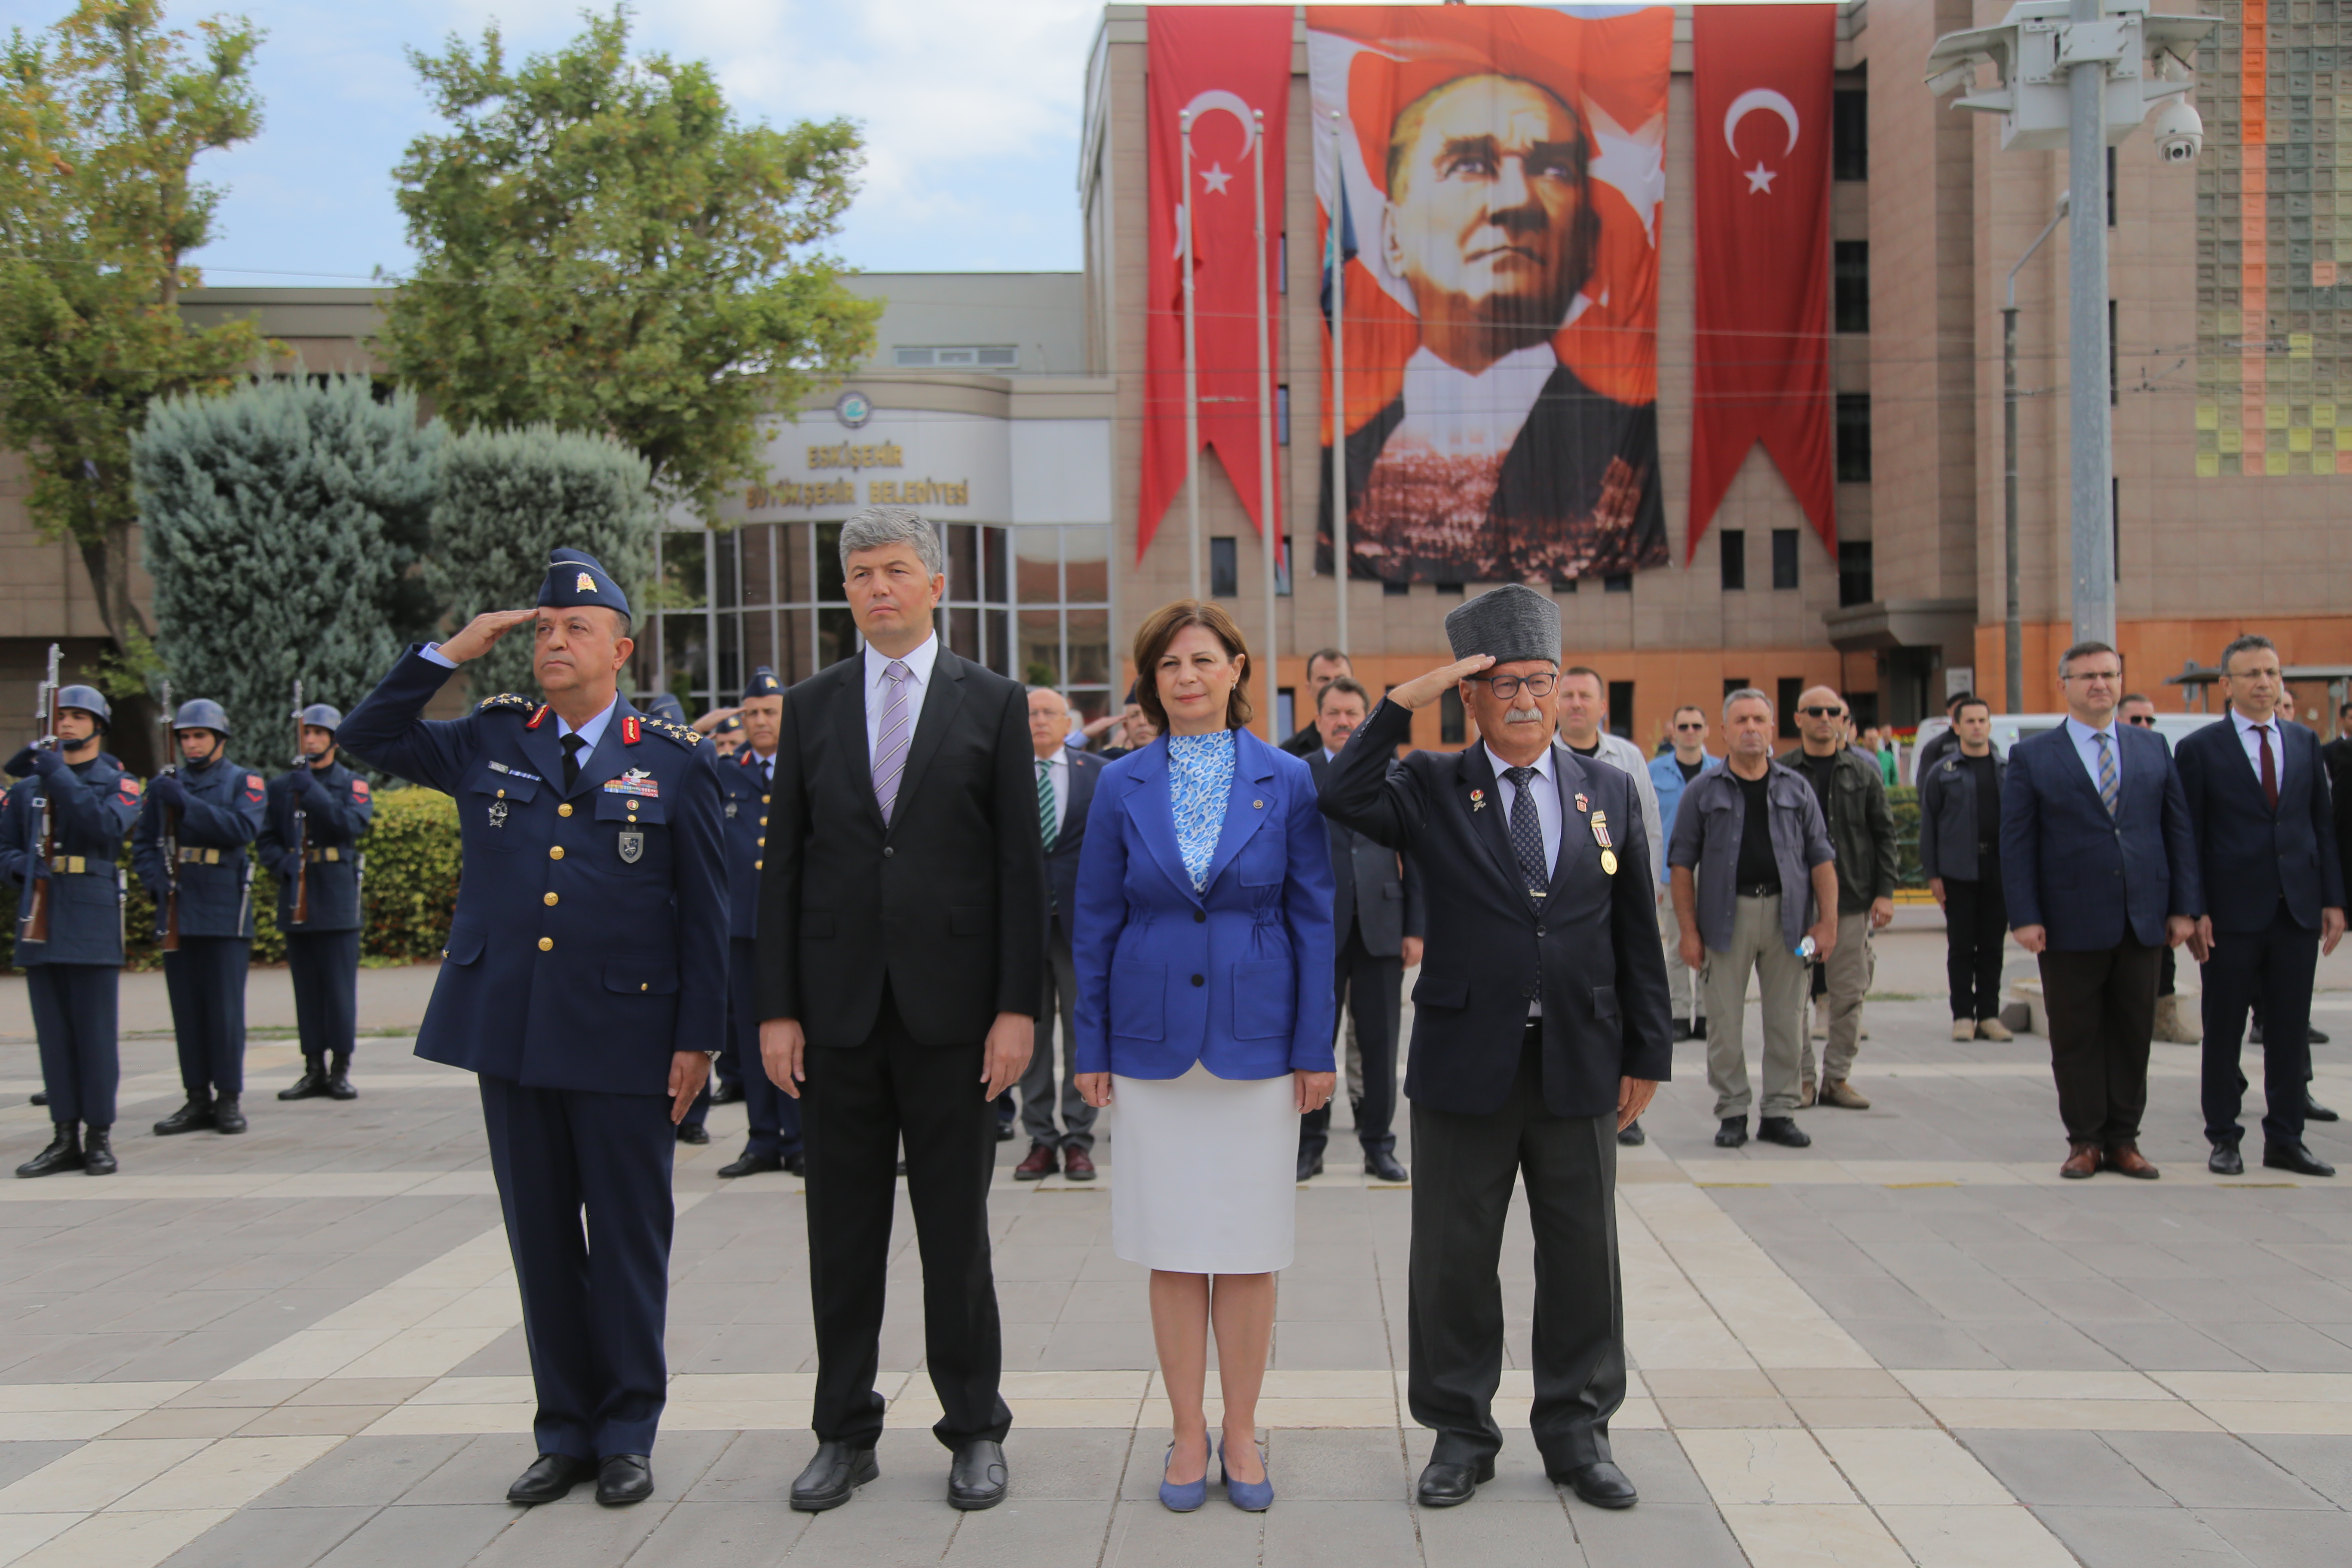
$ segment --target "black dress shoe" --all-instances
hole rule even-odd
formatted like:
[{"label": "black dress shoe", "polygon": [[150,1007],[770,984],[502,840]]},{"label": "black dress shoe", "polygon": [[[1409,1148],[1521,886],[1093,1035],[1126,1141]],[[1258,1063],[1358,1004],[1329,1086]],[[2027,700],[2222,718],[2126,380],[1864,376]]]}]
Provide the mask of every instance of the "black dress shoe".
[{"label": "black dress shoe", "polygon": [[1475,1494],[1475,1486],[1492,1480],[1496,1469],[1491,1455],[1471,1463],[1444,1461],[1433,1458],[1423,1469],[1417,1483],[1416,1495],[1420,1506],[1427,1508],[1446,1508],[1467,1502]]},{"label": "black dress shoe", "polygon": [[242,1134],[247,1131],[248,1121],[239,1107],[239,1097],[233,1095],[218,1096],[214,1105],[212,1126],[216,1132],[225,1135]]},{"label": "black dress shoe", "polygon": [[1000,1143],[1013,1142],[1017,1136],[1014,1122],[1008,1121],[999,1121],[996,1131],[996,1142]]},{"label": "black dress shoe", "polygon": [[1570,1486],[1581,1500],[1594,1507],[1620,1510],[1633,1507],[1638,1500],[1638,1493],[1633,1483],[1614,1463],[1603,1459],[1564,1472],[1548,1472],[1556,1480]]},{"label": "black dress shoe", "polygon": [[2332,1177],[2336,1173],[2335,1167],[2315,1158],[2302,1142],[2287,1144],[2265,1142],[2263,1166],[2313,1177]]},{"label": "black dress shoe", "polygon": [[2243,1174],[2244,1165],[2239,1145],[2233,1142],[2223,1141],[2213,1142],[2209,1161],[2209,1171],[2215,1174],[2235,1176]]},{"label": "black dress shoe", "polygon": [[37,1107],[46,1107],[49,1102],[49,1098],[46,1090],[33,1092],[28,1098],[28,1103]]},{"label": "black dress shoe", "polygon": [[573,1486],[595,1471],[594,1461],[565,1455],[542,1453],[507,1490],[508,1502],[526,1506],[557,1501],[568,1494]]},{"label": "black dress shoe", "polygon": [[598,1503],[607,1506],[624,1506],[642,1501],[653,1495],[654,1484],[648,1456],[630,1455],[605,1456],[599,1463],[595,1498]]},{"label": "black dress shoe", "polygon": [[1759,1140],[1794,1148],[1809,1148],[1812,1140],[1798,1127],[1792,1117],[1763,1117],[1759,1121],[1757,1135]]},{"label": "black dress shoe", "polygon": [[1674,1043],[1683,1043],[1693,1039],[1692,1026],[1690,1022],[1679,1017],[1673,1019],[1672,1029],[1672,1039]]},{"label": "black dress shoe", "polygon": [[1008,1491],[1009,1471],[1001,1443],[982,1439],[966,1443],[955,1451],[949,1478],[948,1500],[953,1509],[969,1511],[991,1509],[1002,1501]]},{"label": "black dress shoe", "polygon": [[2330,1037],[2324,1032],[2315,1027],[2306,1027],[2306,1046],[2319,1046],[2330,1043]]},{"label": "black dress shoe", "polygon": [[824,1442],[792,1485],[789,1506],[795,1511],[817,1512],[835,1508],[849,1500],[856,1488],[879,1477],[873,1447],[856,1447],[842,1442]]},{"label": "black dress shoe", "polygon": [[1302,1184],[1324,1172],[1324,1160],[1320,1153],[1310,1154],[1303,1152],[1298,1155],[1297,1165],[1297,1181]]},{"label": "black dress shoe", "polygon": [[705,1126],[690,1122],[680,1122],[676,1129],[676,1139],[677,1142],[698,1146],[706,1145],[711,1141]]},{"label": "black dress shoe", "polygon": [[719,1168],[715,1173],[721,1178],[736,1178],[756,1173],[783,1171],[785,1163],[782,1158],[775,1155],[755,1154],[747,1152],[736,1160]]},{"label": "black dress shoe", "polygon": [[1647,1141],[1646,1133],[1637,1119],[1617,1132],[1616,1136],[1619,1145],[1629,1147],[1645,1146]]},{"label": "black dress shoe", "polygon": [[719,1081],[713,1086],[711,1091],[711,1104],[723,1105],[743,1101],[746,1096],[740,1082]]},{"label": "black dress shoe", "polygon": [[86,1130],[84,1136],[84,1173],[89,1175],[109,1175],[118,1173],[119,1163],[110,1145],[110,1127],[90,1127]]},{"label": "black dress shoe", "polygon": [[2338,1112],[2311,1099],[2306,1089],[2304,1113],[2305,1121],[2335,1122],[2339,1120]]},{"label": "black dress shoe", "polygon": [[2264,1033],[2263,1025],[2258,1021],[2251,1025],[2248,1033],[2248,1044],[2259,1046],[2264,1044]]},{"label": "black dress shoe", "polygon": [[53,1142],[31,1159],[16,1168],[16,1174],[21,1178],[36,1178],[84,1168],[85,1157],[80,1142],[79,1123],[59,1122],[53,1124]]},{"label": "black dress shoe", "polygon": [[295,1101],[325,1096],[328,1092],[326,1074],[319,1058],[306,1058],[303,1074],[293,1085],[278,1092],[276,1099],[281,1101]]},{"label": "black dress shoe", "polygon": [[1701,1040],[1706,1038],[1706,1019],[1702,1016],[1694,1018],[1690,1023],[1691,1039]]},{"label": "black dress shoe", "polygon": [[1382,1151],[1367,1152],[1364,1163],[1365,1174],[1374,1179],[1392,1183],[1403,1183],[1409,1180],[1408,1171],[1395,1158],[1391,1152]]},{"label": "black dress shoe", "polygon": [[1722,1118],[1714,1142],[1717,1147],[1733,1148],[1743,1146],[1748,1140],[1747,1119],[1743,1116]]},{"label": "black dress shoe", "polygon": [[782,1157],[782,1168],[786,1173],[804,1178],[807,1174],[806,1157],[799,1152]]},{"label": "black dress shoe", "polygon": [[327,1076],[326,1089],[330,1098],[338,1101],[347,1101],[357,1098],[358,1092],[349,1080],[349,1068],[352,1052],[337,1051],[332,1054]]},{"label": "black dress shoe", "polygon": [[191,1098],[177,1110],[153,1124],[152,1131],[155,1136],[170,1136],[212,1127],[215,1121],[215,1110],[209,1100],[200,1100]]}]

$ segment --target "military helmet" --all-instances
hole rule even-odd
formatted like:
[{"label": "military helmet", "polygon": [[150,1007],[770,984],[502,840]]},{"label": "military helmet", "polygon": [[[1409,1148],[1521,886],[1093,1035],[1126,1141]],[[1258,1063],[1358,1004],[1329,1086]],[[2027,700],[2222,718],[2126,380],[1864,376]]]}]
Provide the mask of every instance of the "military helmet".
[{"label": "military helmet", "polygon": [[299,714],[299,722],[302,726],[321,728],[332,732],[339,729],[342,716],[337,709],[327,703],[314,703],[303,708]]},{"label": "military helmet", "polygon": [[110,708],[102,693],[89,685],[76,684],[62,687],[57,693],[57,705],[61,709],[71,708],[88,712],[97,721],[100,730],[110,727]]},{"label": "military helmet", "polygon": [[232,733],[227,715],[220,704],[211,700],[195,698],[181,705],[173,720],[173,730],[204,729],[212,731],[225,738]]}]

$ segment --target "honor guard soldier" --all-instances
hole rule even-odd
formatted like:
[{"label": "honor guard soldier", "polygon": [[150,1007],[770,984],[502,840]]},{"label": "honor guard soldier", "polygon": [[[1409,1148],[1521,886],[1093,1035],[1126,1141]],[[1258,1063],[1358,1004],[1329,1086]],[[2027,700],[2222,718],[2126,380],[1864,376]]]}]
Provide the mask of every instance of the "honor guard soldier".
[{"label": "honor guard soldier", "polygon": [[210,1127],[221,1134],[244,1133],[248,1124],[240,1108],[246,1028],[246,995],[255,928],[248,847],[261,830],[265,793],[263,775],[226,758],[230,721],[219,702],[200,699],[182,704],[172,722],[181,763],[160,773],[147,791],[132,844],[132,868],[158,902],[159,931],[186,1103],[152,1128],[159,1137]]},{"label": "honor guard soldier", "polygon": [[[118,987],[124,953],[120,846],[139,807],[140,782],[99,748],[111,714],[104,697],[89,686],[70,685],[55,692],[53,737],[18,751],[5,769],[21,780],[0,796],[0,875],[20,884],[15,963],[24,968],[55,1136],[48,1147],[16,1170],[22,1178],[77,1169],[96,1176],[118,1170],[110,1142],[119,1076],[117,1047]],[[35,884],[44,885],[43,932],[36,939]]]},{"label": "honor guard soldier", "polygon": [[759,1049],[755,994],[759,882],[763,867],[773,765],[785,699],[783,685],[768,667],[759,667],[744,690],[737,714],[720,724],[740,724],[747,744],[719,769],[723,792],[730,912],[731,950],[729,974],[728,1054],[720,1058],[722,1069],[731,1057],[740,1074],[737,1096],[744,1100],[749,1126],[743,1154],[715,1173],[726,1178],[782,1170],[797,1175],[805,1174],[798,1100],[784,1094],[766,1075]]},{"label": "honor guard soldier", "polygon": [[278,922],[285,940],[305,1068],[300,1079],[276,1097],[288,1101],[324,1096],[344,1101],[357,1097],[348,1074],[356,1036],[356,985],[362,930],[361,856],[355,842],[372,821],[373,805],[369,784],[341,764],[335,740],[342,717],[333,706],[319,702],[297,713],[300,752],[299,764],[268,783],[257,856],[278,881]]},{"label": "honor guard soldier", "polygon": [[[673,1217],[674,1126],[701,1090],[723,1024],[728,938],[719,791],[713,752],[692,729],[643,714],[617,693],[616,678],[634,650],[626,597],[596,561],[576,551],[555,551],[535,609],[485,613],[440,647],[413,647],[344,721],[338,737],[356,760],[457,798],[464,871],[440,973],[416,1045],[418,1057],[476,1072],[519,1287],[537,1399],[537,1458],[506,1494],[516,1504],[551,1502],[593,1476],[601,1503],[635,1503],[653,1492],[649,1458],[667,1394],[663,1335]],[[465,719],[428,722],[421,715],[454,669],[509,634],[531,637],[541,697],[489,695]]]}]

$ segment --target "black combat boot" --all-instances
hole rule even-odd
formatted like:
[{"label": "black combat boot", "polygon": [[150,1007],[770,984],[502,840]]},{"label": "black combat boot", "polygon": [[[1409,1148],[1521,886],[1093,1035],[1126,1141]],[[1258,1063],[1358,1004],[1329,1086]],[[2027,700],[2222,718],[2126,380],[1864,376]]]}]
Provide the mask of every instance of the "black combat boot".
[{"label": "black combat boot", "polygon": [[225,1135],[245,1133],[247,1130],[247,1120],[239,1108],[239,1097],[235,1095],[220,1095],[215,1102],[213,1128],[215,1131]]},{"label": "black combat boot", "polygon": [[79,1142],[78,1123],[58,1122],[53,1124],[54,1137],[51,1143],[30,1160],[16,1168],[19,1178],[34,1178],[82,1168],[86,1160]]},{"label": "black combat boot", "polygon": [[201,1098],[191,1096],[177,1111],[153,1124],[153,1133],[158,1137],[173,1135],[215,1126],[215,1110],[210,1095]]},{"label": "black combat boot", "polygon": [[292,1086],[278,1092],[277,1098],[282,1101],[295,1101],[328,1095],[331,1091],[320,1057],[306,1056],[303,1074]]},{"label": "black combat boot", "polygon": [[110,1146],[110,1127],[90,1126],[86,1130],[84,1142],[84,1173],[93,1176],[114,1174],[118,1170],[118,1161]]},{"label": "black combat boot", "polygon": [[332,1053],[331,1065],[325,1081],[325,1091],[332,1099],[340,1102],[357,1099],[357,1091],[349,1079],[349,1069],[352,1054],[349,1050],[340,1050]]}]

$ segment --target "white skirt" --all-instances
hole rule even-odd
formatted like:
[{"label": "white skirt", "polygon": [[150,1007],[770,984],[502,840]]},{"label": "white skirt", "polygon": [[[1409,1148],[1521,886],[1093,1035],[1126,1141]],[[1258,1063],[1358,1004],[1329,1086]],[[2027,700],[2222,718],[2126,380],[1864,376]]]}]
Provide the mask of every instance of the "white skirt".
[{"label": "white skirt", "polygon": [[1113,1079],[1112,1247],[1118,1258],[1160,1270],[1206,1274],[1250,1274],[1277,1271],[1290,1265],[1295,1255],[1297,1163],[1300,1122],[1290,1073],[1265,1079],[1224,1080],[1197,1062],[1178,1079]]}]

